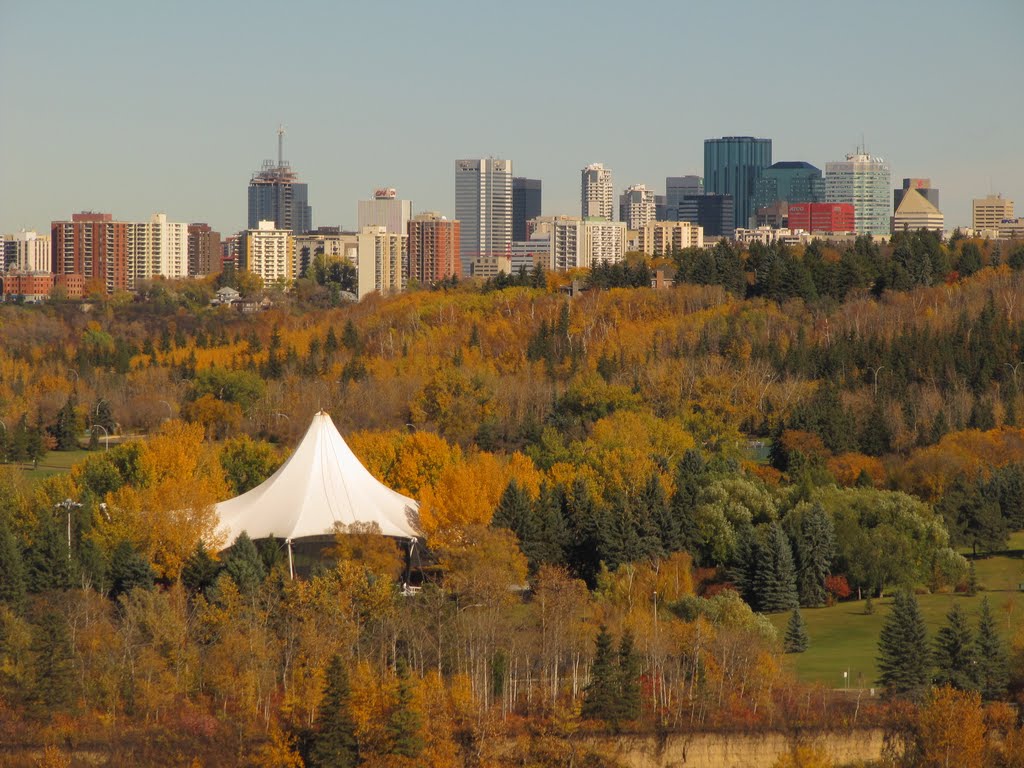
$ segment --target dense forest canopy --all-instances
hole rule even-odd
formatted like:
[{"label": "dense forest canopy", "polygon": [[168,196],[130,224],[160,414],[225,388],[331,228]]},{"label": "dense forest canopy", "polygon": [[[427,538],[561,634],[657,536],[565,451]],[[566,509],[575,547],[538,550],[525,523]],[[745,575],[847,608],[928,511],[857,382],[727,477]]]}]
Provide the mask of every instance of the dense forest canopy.
[{"label": "dense forest canopy", "polygon": [[[207,304],[213,283],[153,283],[141,299],[0,309],[0,701],[0,733],[62,713],[65,731],[120,745],[121,759],[154,760],[129,734],[177,730],[183,754],[229,754],[262,765],[569,765],[558,756],[581,722],[609,729],[673,730],[888,721],[888,709],[858,706],[796,683],[780,655],[807,647],[799,609],[896,590],[967,590],[974,577],[972,556],[1004,549],[1010,532],[1024,528],[1024,431],[1019,429],[1024,249],[917,234],[880,248],[863,239],[842,251],[818,242],[801,249],[720,246],[571,275],[521,274],[478,286],[452,283],[346,306],[314,279],[276,296],[273,309],[248,315]],[[278,542],[219,541],[213,503],[253,488],[275,470],[320,408],[328,411],[360,459],[382,482],[417,499],[428,552],[418,595],[400,593],[401,552],[369,529],[341,533],[328,559],[292,582]],[[1024,679],[992,672],[983,681],[938,662],[934,678],[955,688],[926,706],[973,707],[961,690],[1005,699]],[[89,442],[92,451],[68,472],[34,482],[22,467]],[[784,639],[764,615],[794,612]],[[673,288],[649,287],[658,268],[676,274]],[[589,288],[571,297],[562,290],[573,277]],[[899,603],[907,622],[915,621],[913,604]],[[132,724],[119,743],[112,723]]]}]

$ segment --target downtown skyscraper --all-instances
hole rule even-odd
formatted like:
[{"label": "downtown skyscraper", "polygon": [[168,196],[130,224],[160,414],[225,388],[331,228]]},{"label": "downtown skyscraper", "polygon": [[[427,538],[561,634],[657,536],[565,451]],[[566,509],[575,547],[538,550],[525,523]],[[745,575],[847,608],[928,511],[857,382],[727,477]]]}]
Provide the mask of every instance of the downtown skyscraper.
[{"label": "downtown skyscraper", "polygon": [[855,230],[856,234],[885,235],[890,233],[892,211],[891,170],[882,157],[872,157],[861,147],[857,153],[848,154],[845,161],[826,163],[825,191],[827,203],[850,203],[855,207]]},{"label": "downtown skyscraper", "polygon": [[260,221],[273,221],[277,229],[288,230],[294,235],[307,233],[312,230],[312,210],[308,203],[308,189],[306,184],[298,182],[298,176],[283,159],[283,144],[284,128],[278,128],[278,157],[276,165],[272,160],[265,160],[261,169],[251,177],[248,188],[248,230],[258,230]]},{"label": "downtown skyscraper", "polygon": [[705,193],[711,195],[732,195],[735,227],[747,227],[751,216],[754,212],[753,203],[757,183],[762,171],[772,164],[772,140],[745,136],[713,139],[706,139],[704,143],[704,175]]},{"label": "downtown skyscraper", "polygon": [[600,163],[593,163],[584,168],[581,173],[581,215],[583,219],[594,218],[613,221],[613,201],[612,172]]},{"label": "downtown skyscraper", "polygon": [[463,276],[470,276],[472,263],[479,257],[501,256],[508,254],[512,238],[512,177],[512,161],[493,158],[457,160],[455,166],[455,194],[456,218],[460,223],[460,255]]}]

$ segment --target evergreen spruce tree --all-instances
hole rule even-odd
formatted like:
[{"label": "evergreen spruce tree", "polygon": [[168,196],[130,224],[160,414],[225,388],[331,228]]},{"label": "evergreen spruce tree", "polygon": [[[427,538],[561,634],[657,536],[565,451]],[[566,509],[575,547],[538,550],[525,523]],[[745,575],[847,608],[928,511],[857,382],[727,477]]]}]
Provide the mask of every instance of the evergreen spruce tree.
[{"label": "evergreen spruce tree", "polygon": [[688,552],[696,564],[700,559],[700,549],[702,541],[696,518],[696,510],[701,490],[707,482],[707,467],[700,451],[688,450],[680,461],[675,476],[675,490],[671,498],[670,512],[676,523],[674,534],[676,549]]},{"label": "evergreen spruce tree", "polygon": [[801,653],[805,651],[809,644],[809,640],[806,629],[806,625],[798,608],[794,608],[788,623],[784,639],[784,649],[785,653]]},{"label": "evergreen spruce tree", "polygon": [[934,662],[936,669],[934,680],[937,685],[948,685],[964,690],[975,688],[975,665],[976,661],[975,648],[971,629],[959,603],[955,603],[953,607],[947,615],[947,623],[938,631],[934,643]]},{"label": "evergreen spruce tree", "polygon": [[207,550],[204,543],[200,541],[196,548],[185,562],[182,571],[182,582],[187,589],[194,593],[198,592],[205,595],[215,582],[220,571],[221,566],[210,554]]},{"label": "evergreen spruce tree", "polygon": [[413,759],[418,758],[425,746],[422,731],[422,715],[414,708],[412,685],[408,668],[404,658],[400,657],[397,664],[398,687],[396,704],[390,716],[387,726],[387,730],[391,743],[391,754]]},{"label": "evergreen spruce tree", "polygon": [[225,560],[225,570],[235,583],[243,594],[252,594],[260,586],[266,575],[264,564],[255,545],[244,530],[236,539]]},{"label": "evergreen spruce tree", "polygon": [[878,682],[885,687],[888,695],[920,698],[929,680],[929,657],[926,628],[915,596],[908,591],[900,591],[896,596],[892,610],[885,620],[880,634],[878,664],[881,673]]},{"label": "evergreen spruce tree", "polygon": [[596,640],[595,655],[590,674],[590,680],[585,688],[584,699],[581,713],[584,718],[599,719],[609,722],[615,722],[618,711],[618,671],[616,667],[612,639],[605,626],[601,624]]},{"label": "evergreen spruce tree", "polygon": [[526,489],[521,487],[516,480],[512,478],[504,491],[492,516],[491,527],[498,528],[507,528],[517,535],[522,543],[524,535],[533,534],[529,529],[532,522],[531,508],[532,504]]},{"label": "evergreen spruce tree", "polygon": [[41,515],[32,535],[32,547],[24,551],[24,558],[28,590],[33,593],[68,588],[71,583],[71,563],[66,534],[55,518],[49,515]]},{"label": "evergreen spruce tree", "polygon": [[16,612],[20,612],[24,608],[26,593],[26,581],[25,570],[21,551],[4,518],[0,516],[0,603],[6,603]]},{"label": "evergreen spruce tree", "polygon": [[565,552],[568,545],[568,533],[562,513],[562,491],[560,487],[551,487],[546,481],[541,484],[538,499],[532,505],[531,510],[533,538],[523,543],[523,550],[530,564],[531,569],[534,573],[541,565],[552,565],[565,563]]},{"label": "evergreen spruce tree", "polygon": [[318,713],[311,751],[311,768],[354,768],[358,763],[358,747],[355,730],[355,725],[350,708],[350,688],[347,670],[340,656],[335,654],[330,661],[326,671],[325,689]]},{"label": "evergreen spruce tree", "polygon": [[798,579],[800,604],[804,606],[817,607],[824,604],[826,596],[824,582],[829,573],[835,552],[835,538],[832,520],[819,503],[815,503],[803,519],[798,537],[799,568]]},{"label": "evergreen spruce tree", "polygon": [[988,598],[984,597],[980,606],[975,647],[977,663],[975,667],[975,683],[985,699],[998,699],[1005,695],[1009,678],[1007,656],[1005,648],[996,628],[996,622],[990,608]]},{"label": "evergreen spruce tree", "polygon": [[57,450],[63,451],[78,450],[78,440],[81,424],[79,417],[75,410],[76,404],[76,397],[72,394],[57,414],[56,420],[51,429],[52,434],[57,444]]},{"label": "evergreen spruce tree", "polygon": [[605,534],[606,519],[603,506],[593,497],[587,484],[583,479],[577,478],[564,499],[563,512],[567,530],[568,542],[566,554],[568,565],[573,574],[584,581],[592,588],[596,585],[596,580],[601,561],[606,557],[603,545]]},{"label": "evergreen spruce tree", "polygon": [[71,698],[71,687],[73,678],[72,651],[65,618],[54,612],[48,612],[42,618],[34,633],[32,648],[34,660],[34,673],[35,682],[34,697],[37,703],[50,712],[62,708],[68,704]]},{"label": "evergreen spruce tree", "polygon": [[972,597],[976,595],[978,583],[977,582],[977,573],[974,560],[973,559],[969,561],[968,575],[967,594]]},{"label": "evergreen spruce tree", "polygon": [[640,503],[647,510],[649,518],[658,537],[661,553],[671,553],[684,549],[680,521],[672,513],[669,501],[657,472],[653,472],[649,478],[641,494]]},{"label": "evergreen spruce tree", "polygon": [[115,599],[122,594],[129,594],[134,588],[152,589],[155,579],[155,575],[148,561],[127,541],[121,541],[112,554],[108,575],[111,585],[110,596]]},{"label": "evergreen spruce tree", "polygon": [[633,634],[627,629],[621,638],[618,656],[618,710],[617,714],[620,719],[628,721],[637,719],[641,714],[640,660],[635,651]]},{"label": "evergreen spruce tree", "polygon": [[758,560],[755,566],[754,579],[754,590],[757,610],[767,613],[774,613],[788,610],[798,606],[798,597],[795,572],[789,539],[778,522],[774,522],[762,529],[763,539],[758,550]]}]

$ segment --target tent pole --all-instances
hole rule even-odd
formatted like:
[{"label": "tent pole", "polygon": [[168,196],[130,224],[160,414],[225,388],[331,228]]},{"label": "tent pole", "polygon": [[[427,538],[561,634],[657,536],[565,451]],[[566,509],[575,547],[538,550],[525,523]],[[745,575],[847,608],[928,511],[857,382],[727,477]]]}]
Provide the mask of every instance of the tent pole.
[{"label": "tent pole", "polygon": [[289,566],[290,579],[294,581],[294,569],[293,562],[292,543],[291,539],[286,539],[288,552]]},{"label": "tent pole", "polygon": [[406,590],[408,590],[411,577],[411,568],[412,556],[414,549],[416,540],[412,537],[409,541],[409,548],[407,554],[407,558],[405,580],[404,586]]}]

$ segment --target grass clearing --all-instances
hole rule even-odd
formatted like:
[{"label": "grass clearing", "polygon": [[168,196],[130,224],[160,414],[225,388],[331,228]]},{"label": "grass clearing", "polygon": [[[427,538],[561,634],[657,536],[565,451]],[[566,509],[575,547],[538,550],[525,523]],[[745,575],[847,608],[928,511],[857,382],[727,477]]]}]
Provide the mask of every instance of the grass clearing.
[{"label": "grass clearing", "polygon": [[85,460],[92,452],[85,450],[77,450],[73,451],[49,451],[34,469],[31,464],[21,464],[26,477],[32,480],[38,481],[52,476],[69,472],[72,466]]},{"label": "grass clearing", "polygon": [[[836,688],[844,687],[843,671],[849,671],[849,688],[875,686],[878,675],[876,660],[878,637],[884,621],[892,607],[893,599],[888,595],[880,600],[874,599],[874,614],[868,615],[864,613],[865,600],[845,602],[829,607],[801,610],[810,640],[809,649],[803,653],[786,655],[785,659],[801,680],[820,683]],[[1011,538],[1009,551],[975,561],[980,593],[973,597],[962,594],[939,594],[917,595],[930,640],[946,620],[946,614],[959,602],[973,627],[982,598],[986,595],[1007,642],[1024,623],[1024,595],[1017,586],[1024,581],[1024,532],[1016,532]],[[768,617],[784,635],[789,613]]]}]

